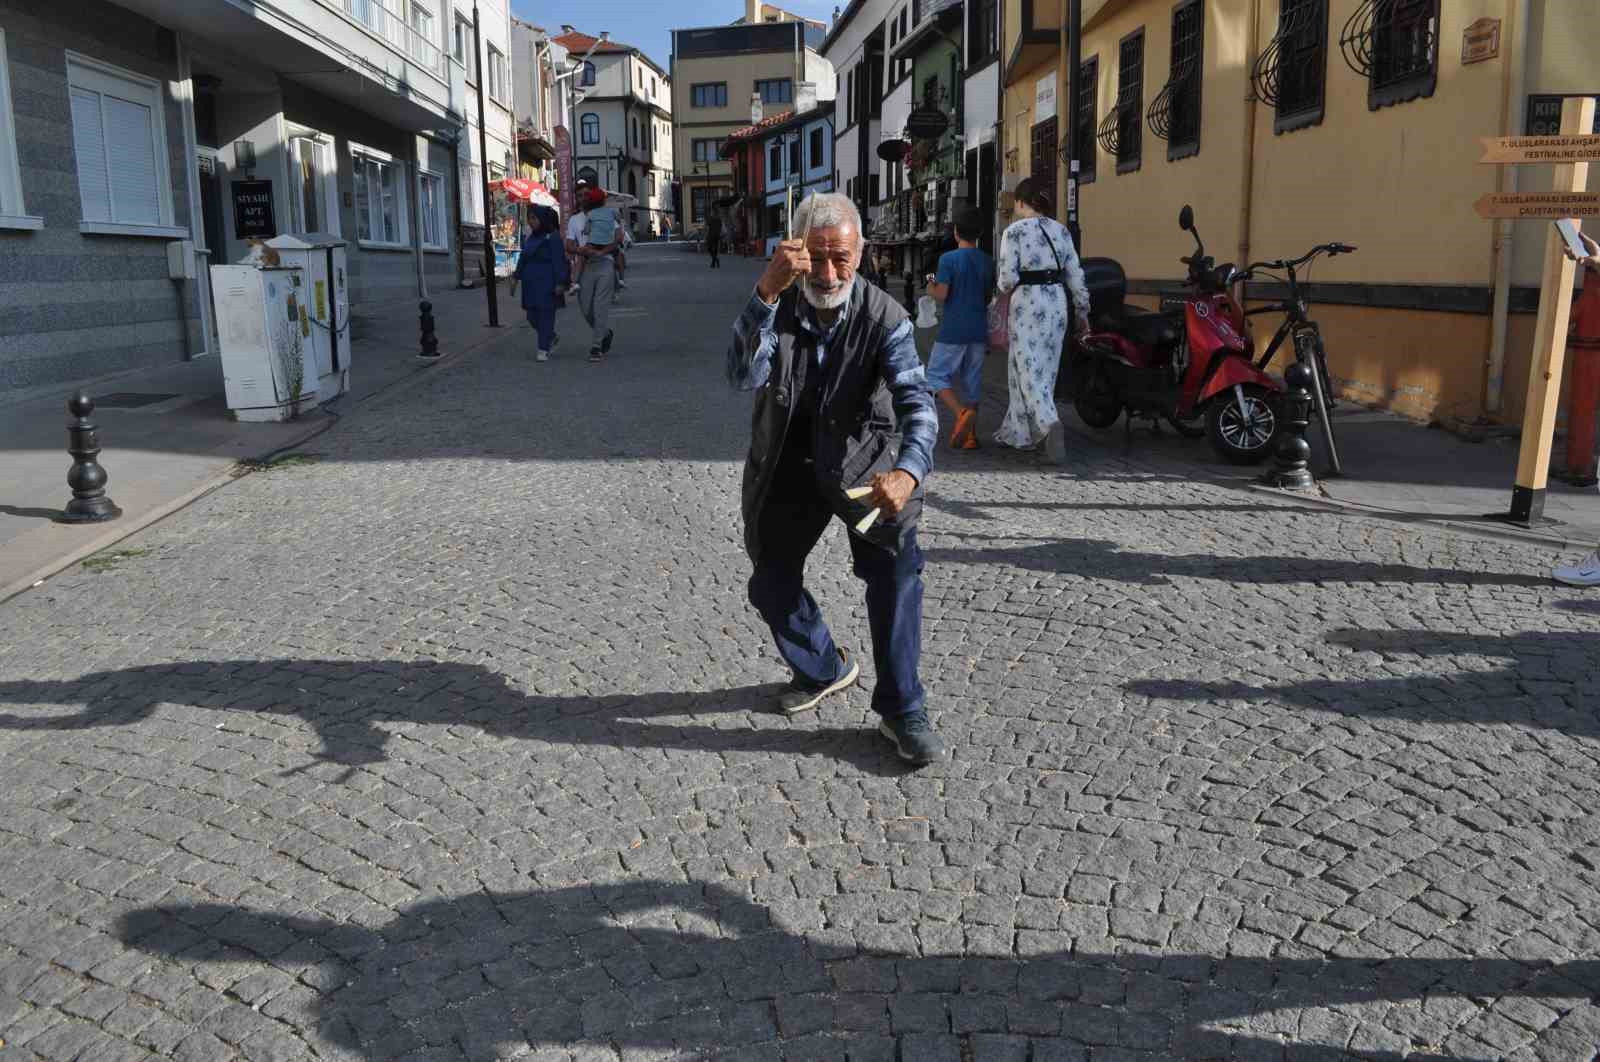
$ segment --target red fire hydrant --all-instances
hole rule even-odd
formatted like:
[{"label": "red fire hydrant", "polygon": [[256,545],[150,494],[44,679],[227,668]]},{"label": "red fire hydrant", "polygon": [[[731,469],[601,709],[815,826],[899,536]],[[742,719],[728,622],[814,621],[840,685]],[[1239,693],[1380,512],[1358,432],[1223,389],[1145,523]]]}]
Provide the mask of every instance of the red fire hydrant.
[{"label": "red fire hydrant", "polygon": [[1573,306],[1569,327],[1567,350],[1570,367],[1566,464],[1568,477],[1583,486],[1596,483],[1596,449],[1597,413],[1600,409],[1600,274],[1591,268],[1586,270],[1582,289]]}]

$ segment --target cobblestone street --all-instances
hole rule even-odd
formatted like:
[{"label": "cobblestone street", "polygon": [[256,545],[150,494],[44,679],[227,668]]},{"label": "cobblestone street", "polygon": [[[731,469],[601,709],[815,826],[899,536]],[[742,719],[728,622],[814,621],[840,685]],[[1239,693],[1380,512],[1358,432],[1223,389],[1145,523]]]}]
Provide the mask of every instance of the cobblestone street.
[{"label": "cobblestone street", "polygon": [[[564,310],[555,360],[534,364],[531,330],[512,308],[506,337],[365,404],[308,446],[315,458],[252,474],[0,608],[0,1060],[825,1059],[973,1062],[1401,1058],[1592,1060],[1600,1043],[1600,596],[1550,584],[1551,549],[1321,509],[1190,479],[1122,451],[1121,432],[1070,441],[1065,471],[1012,452],[938,453],[921,534],[928,557],[923,681],[951,760],[911,772],[875,732],[865,610],[838,524],[814,557],[808,578],[842,643],[862,652],[862,686],[792,720],[769,709],[785,673],[746,597],[737,500],[750,403],[722,382],[727,330],[756,276],[755,263],[643,246],[634,253],[611,357],[592,366],[576,310]],[[981,424],[986,442],[1003,413],[1003,377],[996,374]]]}]

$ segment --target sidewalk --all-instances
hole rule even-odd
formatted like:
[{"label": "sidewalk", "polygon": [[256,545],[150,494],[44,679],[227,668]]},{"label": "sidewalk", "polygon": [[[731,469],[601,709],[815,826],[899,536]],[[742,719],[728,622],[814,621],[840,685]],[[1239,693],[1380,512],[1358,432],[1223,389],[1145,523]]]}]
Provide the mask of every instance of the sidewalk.
[{"label": "sidewalk", "polygon": [[[213,356],[89,380],[0,395],[0,601],[229,481],[240,461],[260,458],[311,439],[364,400],[439,364],[417,360],[420,332],[416,299],[356,306],[352,320],[351,391],[330,404],[332,413],[319,410],[291,423],[251,424],[233,421],[226,406],[220,360]],[[108,523],[72,526],[52,522],[71,496],[65,477],[68,470],[66,401],[79,385],[100,402],[95,414],[109,494],[124,515]],[[526,325],[523,314],[503,283],[499,289],[501,330],[487,328],[486,294],[482,288],[437,291],[431,295],[443,362]]]}]

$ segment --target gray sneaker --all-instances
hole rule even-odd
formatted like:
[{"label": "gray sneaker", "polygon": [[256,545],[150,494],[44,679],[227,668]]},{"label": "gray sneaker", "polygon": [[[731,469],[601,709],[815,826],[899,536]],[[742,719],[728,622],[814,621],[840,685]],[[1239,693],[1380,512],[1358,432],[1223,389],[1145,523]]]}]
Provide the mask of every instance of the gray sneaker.
[{"label": "gray sneaker", "polygon": [[921,710],[897,718],[881,720],[879,728],[880,733],[894,743],[900,759],[918,766],[930,764],[945,758],[944,745],[933,729],[926,713]]},{"label": "gray sneaker", "polygon": [[792,680],[778,698],[779,711],[791,715],[813,708],[827,696],[845,689],[855,684],[860,672],[859,664],[851,659],[846,651],[840,647],[839,651],[844,669],[842,676],[830,684],[818,688],[797,678]]}]

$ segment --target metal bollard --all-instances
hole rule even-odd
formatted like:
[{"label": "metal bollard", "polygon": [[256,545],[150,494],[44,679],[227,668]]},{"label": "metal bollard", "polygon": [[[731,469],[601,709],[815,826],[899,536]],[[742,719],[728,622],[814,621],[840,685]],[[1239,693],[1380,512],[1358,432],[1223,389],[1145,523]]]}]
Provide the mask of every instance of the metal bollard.
[{"label": "metal bollard", "polygon": [[68,426],[69,442],[68,452],[75,459],[66,479],[74,497],[58,520],[65,523],[105,522],[119,517],[123,511],[104,493],[108,475],[96,459],[101,451],[98,443],[96,426],[90,419],[95,407],[92,399],[80,390],[67,402],[67,409],[74,419]]},{"label": "metal bollard", "polygon": [[419,303],[421,336],[421,350],[418,357],[429,359],[434,359],[440,357],[431,302],[424,300]]},{"label": "metal bollard", "polygon": [[1285,371],[1286,395],[1282,406],[1287,420],[1275,457],[1277,467],[1263,476],[1265,482],[1275,487],[1294,490],[1309,490],[1315,488],[1315,480],[1309,468],[1311,448],[1306,438],[1313,402],[1309,388],[1315,381],[1308,367],[1297,362],[1290,365]]}]

